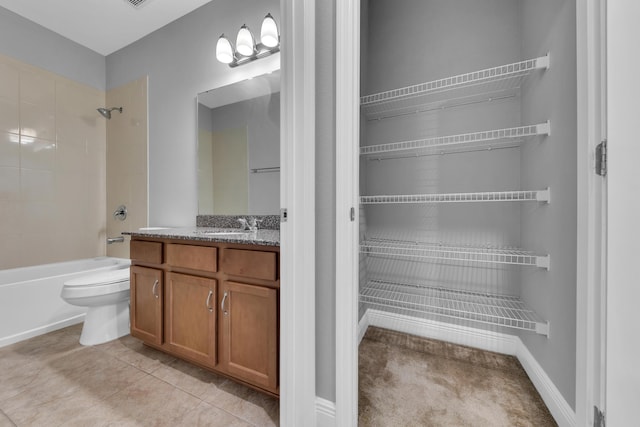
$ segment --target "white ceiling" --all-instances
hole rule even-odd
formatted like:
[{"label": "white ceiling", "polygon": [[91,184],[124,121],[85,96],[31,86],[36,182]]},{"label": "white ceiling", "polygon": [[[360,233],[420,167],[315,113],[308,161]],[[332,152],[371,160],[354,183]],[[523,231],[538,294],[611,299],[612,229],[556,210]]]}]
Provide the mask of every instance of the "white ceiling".
[{"label": "white ceiling", "polygon": [[0,0],[0,6],[101,54],[106,56],[128,45],[205,4],[212,0],[147,0],[136,8],[126,0]]}]

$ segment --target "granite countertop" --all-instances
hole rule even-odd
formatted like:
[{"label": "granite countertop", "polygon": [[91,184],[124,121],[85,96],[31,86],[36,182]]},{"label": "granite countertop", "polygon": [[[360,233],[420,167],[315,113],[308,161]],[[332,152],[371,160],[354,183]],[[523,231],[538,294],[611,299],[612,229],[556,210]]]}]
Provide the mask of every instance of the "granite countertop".
[{"label": "granite countertop", "polygon": [[[134,237],[147,237],[171,239],[193,240],[197,241],[214,242],[234,243],[269,246],[280,246],[280,234],[279,230],[267,229],[260,229],[254,232],[248,231],[243,231],[237,228],[200,227],[172,228],[151,227],[135,231],[123,232],[122,234]],[[212,233],[234,233],[232,234],[210,234]]]}]

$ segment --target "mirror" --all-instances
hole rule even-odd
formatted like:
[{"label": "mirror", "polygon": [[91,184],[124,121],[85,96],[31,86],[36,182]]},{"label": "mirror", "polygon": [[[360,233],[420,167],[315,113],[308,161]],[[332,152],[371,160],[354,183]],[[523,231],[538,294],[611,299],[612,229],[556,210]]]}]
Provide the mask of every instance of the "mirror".
[{"label": "mirror", "polygon": [[280,71],[270,73],[198,94],[198,215],[279,215],[280,164]]}]

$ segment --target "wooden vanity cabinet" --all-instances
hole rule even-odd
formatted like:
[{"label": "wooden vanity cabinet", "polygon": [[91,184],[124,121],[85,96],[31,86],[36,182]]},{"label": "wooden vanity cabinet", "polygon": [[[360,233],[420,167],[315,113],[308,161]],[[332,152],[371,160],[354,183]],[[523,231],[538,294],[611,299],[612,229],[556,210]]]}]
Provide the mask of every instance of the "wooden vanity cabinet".
[{"label": "wooden vanity cabinet", "polygon": [[278,373],[279,319],[279,248],[226,243],[165,239],[149,239],[134,236],[131,241],[132,266],[131,271],[131,334],[156,348],[274,395],[279,395]]},{"label": "wooden vanity cabinet", "polygon": [[163,271],[158,269],[149,268],[133,265],[130,269],[130,321],[131,335],[151,344],[158,346],[162,344],[163,330],[163,292],[164,288],[163,279]]},{"label": "wooden vanity cabinet", "polygon": [[165,344],[168,350],[209,367],[215,367],[217,358],[216,347],[216,301],[216,280],[178,273],[168,272],[166,276],[165,309]]},{"label": "wooden vanity cabinet", "polygon": [[278,338],[277,289],[229,281],[224,281],[220,290],[221,301],[220,306],[220,328],[218,338],[220,353],[220,368],[228,373],[246,381],[271,390],[275,390],[277,386],[278,350]]}]

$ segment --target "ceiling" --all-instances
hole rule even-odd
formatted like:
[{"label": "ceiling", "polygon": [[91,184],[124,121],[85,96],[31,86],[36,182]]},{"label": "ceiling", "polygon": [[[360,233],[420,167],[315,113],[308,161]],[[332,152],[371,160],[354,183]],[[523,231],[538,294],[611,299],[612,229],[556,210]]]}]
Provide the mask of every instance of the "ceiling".
[{"label": "ceiling", "polygon": [[[105,56],[110,54],[140,39],[154,31],[207,3],[212,0],[146,0],[137,7],[132,6],[128,0],[0,0],[0,6],[57,33]],[[138,4],[141,0],[130,0]]]}]

